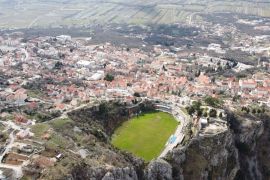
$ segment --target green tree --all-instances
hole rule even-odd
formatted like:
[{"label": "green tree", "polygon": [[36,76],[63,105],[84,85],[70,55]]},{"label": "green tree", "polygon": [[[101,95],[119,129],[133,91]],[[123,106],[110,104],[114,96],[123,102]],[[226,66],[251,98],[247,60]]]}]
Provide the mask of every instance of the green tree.
[{"label": "green tree", "polygon": [[217,111],[215,109],[211,109],[209,113],[209,116],[214,118],[217,117]]},{"label": "green tree", "polygon": [[112,82],[114,80],[114,76],[110,74],[106,74],[105,78],[103,79],[110,82]]},{"label": "green tree", "polygon": [[207,117],[208,115],[207,111],[206,113],[205,111],[203,114],[204,117]]},{"label": "green tree", "polygon": [[195,111],[195,110],[193,106],[189,106],[191,107],[187,107],[186,109],[189,115],[192,115]]},{"label": "green tree", "polygon": [[224,103],[220,100],[216,98],[209,96],[207,96],[204,100],[205,103],[210,106],[214,107],[218,107],[222,104]]},{"label": "green tree", "polygon": [[192,104],[193,108],[197,111],[199,111],[202,104],[201,101],[193,101]]},{"label": "green tree", "polygon": [[137,92],[135,92],[134,95],[136,97],[140,97],[140,94]]},{"label": "green tree", "polygon": [[221,111],[219,114],[219,118],[223,118],[223,113]]},{"label": "green tree", "polygon": [[203,113],[202,109],[198,109],[200,110],[197,110],[197,114],[200,118],[201,117]]}]

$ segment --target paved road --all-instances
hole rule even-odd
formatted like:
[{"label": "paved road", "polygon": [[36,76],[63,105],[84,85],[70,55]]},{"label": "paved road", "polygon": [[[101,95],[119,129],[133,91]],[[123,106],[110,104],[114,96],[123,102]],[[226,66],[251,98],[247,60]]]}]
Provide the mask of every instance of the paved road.
[{"label": "paved road", "polygon": [[46,121],[42,123],[49,123],[47,122],[53,121],[59,119],[63,119],[68,118],[68,113],[72,112],[73,111],[78,110],[91,105],[93,103],[86,103],[88,104],[83,104],[77,107],[73,108],[70,109],[62,113],[61,116],[55,118],[50,120],[50,121]]},{"label": "paved road", "polygon": [[29,54],[26,49],[22,48],[21,47],[21,52],[22,50],[25,55],[25,59],[24,57],[23,61],[27,62],[29,58]]},{"label": "paved road", "polygon": [[19,179],[20,178],[21,178],[23,174],[22,171],[22,166],[18,166],[12,165],[3,164],[2,161],[4,157],[11,149],[14,145],[15,137],[15,130],[21,130],[21,127],[18,126],[14,123],[10,121],[6,122],[4,121],[0,121],[2,123],[7,125],[8,127],[13,129],[11,133],[9,134],[9,138],[8,143],[5,148],[6,148],[4,152],[1,154],[0,159],[0,168],[8,168],[14,170],[15,174],[15,177]]},{"label": "paved road", "polygon": [[175,117],[180,123],[175,132],[174,135],[176,138],[173,143],[170,143],[168,139],[168,141],[165,148],[160,155],[159,158],[164,157],[165,157],[167,153],[177,146],[177,145],[181,143],[185,136],[184,129],[186,125],[187,121],[187,118],[181,110],[177,111],[179,114],[176,116]]}]

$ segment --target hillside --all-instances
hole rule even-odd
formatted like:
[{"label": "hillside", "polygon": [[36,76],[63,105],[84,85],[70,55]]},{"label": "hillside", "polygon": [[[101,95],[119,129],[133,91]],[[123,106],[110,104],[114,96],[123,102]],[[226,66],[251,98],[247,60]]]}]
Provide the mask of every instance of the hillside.
[{"label": "hillside", "polygon": [[235,1],[229,0],[224,1],[212,0],[205,0],[201,1],[197,0],[171,0],[167,1],[155,0],[149,0],[145,1],[141,0],[134,1],[128,0],[93,0],[89,1],[83,0],[76,1],[66,0],[53,1],[33,0],[25,0],[23,1],[15,0],[10,1],[2,0],[0,2],[0,28],[20,28],[43,27],[55,27],[63,25],[87,25],[95,23],[96,24],[117,23],[140,24],[167,24],[194,21],[201,21],[200,13],[226,12],[239,13],[269,17],[270,17],[270,2],[265,0],[239,0]]}]

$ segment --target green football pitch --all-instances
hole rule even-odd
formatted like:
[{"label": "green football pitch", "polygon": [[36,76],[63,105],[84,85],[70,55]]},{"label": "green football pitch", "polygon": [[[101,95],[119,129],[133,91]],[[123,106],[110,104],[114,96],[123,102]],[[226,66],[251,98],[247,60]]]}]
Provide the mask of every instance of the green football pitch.
[{"label": "green football pitch", "polygon": [[154,158],[158,157],[164,148],[166,143],[169,138],[175,131],[178,123],[173,116],[167,113],[161,112],[152,112],[135,117],[123,123],[115,132],[112,138],[112,144],[122,150],[130,152],[136,156],[140,157],[147,161],[149,161]]}]

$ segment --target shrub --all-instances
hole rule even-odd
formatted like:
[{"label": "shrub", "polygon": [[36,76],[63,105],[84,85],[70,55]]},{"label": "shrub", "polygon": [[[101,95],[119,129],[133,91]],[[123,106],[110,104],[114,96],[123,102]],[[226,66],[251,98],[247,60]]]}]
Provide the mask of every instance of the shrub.
[{"label": "shrub", "polygon": [[134,95],[136,97],[140,97],[140,94],[137,92],[135,92]]},{"label": "shrub", "polygon": [[219,118],[223,118],[223,115],[220,111]]},{"label": "shrub", "polygon": [[105,80],[111,82],[114,80],[114,76],[110,74],[107,74],[104,79]]},{"label": "shrub", "polygon": [[204,101],[207,105],[214,107],[219,107],[223,102],[216,98],[214,98],[210,96],[209,96],[205,98]]},{"label": "shrub", "polygon": [[209,116],[212,117],[217,117],[217,111],[215,109],[211,109],[209,113]]},{"label": "shrub", "polygon": [[191,107],[187,107],[186,109],[189,115],[192,115],[195,111],[196,110],[192,107],[194,106],[189,106]]}]

